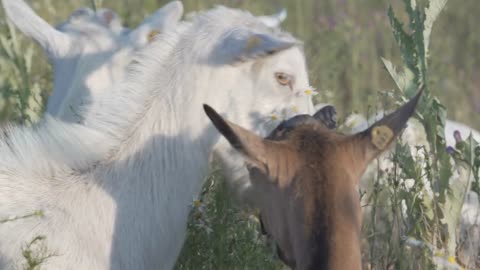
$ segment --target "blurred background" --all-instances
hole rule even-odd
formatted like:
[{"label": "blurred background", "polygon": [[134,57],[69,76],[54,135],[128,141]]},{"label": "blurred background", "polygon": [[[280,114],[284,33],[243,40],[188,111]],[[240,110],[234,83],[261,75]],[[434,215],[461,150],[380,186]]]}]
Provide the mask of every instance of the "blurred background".
[{"label": "blurred background", "polygon": [[[380,60],[380,56],[389,59],[400,65],[399,52],[390,29],[386,12],[389,4],[393,5],[397,13],[403,9],[402,0],[371,0],[367,1],[347,0],[304,0],[300,1],[284,0],[264,0],[260,1],[246,0],[183,0],[186,12],[206,9],[218,4],[249,10],[256,15],[277,13],[282,7],[288,9],[288,16],[283,27],[305,42],[305,46],[311,83],[319,91],[318,102],[335,104],[341,118],[352,112],[366,113],[376,106],[383,106],[386,101],[381,92],[395,88]],[[480,6],[477,0],[450,0],[446,8],[434,26],[431,45],[430,76],[432,88],[440,100],[448,109],[448,118],[463,122],[480,130],[480,31],[478,27],[480,23]],[[19,118],[17,108],[28,106],[37,114],[41,113],[44,104],[51,88],[51,70],[45,56],[38,47],[20,33],[12,33],[8,31],[3,10],[0,10],[0,91],[2,100],[0,102],[0,120]],[[52,24],[60,23],[75,9],[84,6],[92,6],[93,1],[100,6],[114,9],[123,19],[126,26],[135,26],[147,15],[167,2],[163,0],[35,0],[28,1],[39,14]],[[19,53],[19,58],[12,62],[8,55]],[[12,35],[16,35],[14,45],[9,39]],[[29,100],[19,103],[18,97]]]}]

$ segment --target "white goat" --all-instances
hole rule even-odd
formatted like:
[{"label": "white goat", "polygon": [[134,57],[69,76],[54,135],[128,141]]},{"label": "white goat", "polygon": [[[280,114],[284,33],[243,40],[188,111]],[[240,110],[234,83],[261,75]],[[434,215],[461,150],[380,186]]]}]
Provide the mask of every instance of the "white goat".
[{"label": "white goat", "polygon": [[58,122],[48,117],[34,129],[16,127],[5,131],[0,143],[0,219],[28,214],[37,210],[44,210],[43,218],[25,218],[0,225],[0,268],[4,269],[21,262],[21,249],[24,244],[39,235],[45,235],[47,248],[57,255],[46,260],[44,267],[50,269],[172,269],[184,240],[188,214],[192,200],[199,192],[208,169],[208,155],[220,138],[202,112],[202,103],[208,102],[230,119],[257,132],[264,116],[279,108],[294,106],[302,113],[313,109],[310,97],[302,94],[309,84],[304,55],[297,41],[288,34],[267,27],[249,13],[219,7],[194,17],[192,22],[181,23],[176,30],[163,33],[136,58],[124,83],[106,92],[101,101],[93,104],[86,116],[84,125]]},{"label": "white goat", "polygon": [[[119,17],[115,12],[105,9],[94,12],[88,8],[82,8],[75,11],[71,14],[69,19],[56,30],[45,22],[27,6],[23,0],[3,0],[4,6],[10,19],[27,35],[33,37],[45,50],[53,62],[54,90],[48,101],[47,112],[63,120],[77,122],[84,120],[84,112],[95,100],[99,100],[103,92],[112,88],[114,81],[122,82],[126,74],[126,67],[133,57],[135,50],[147,44],[147,38],[151,33],[162,32],[175,26],[182,14],[183,8],[181,3],[177,1],[168,4],[146,19],[137,30],[131,32],[123,27]],[[224,165],[224,170],[229,182],[246,187],[250,187],[250,180],[242,158],[226,144],[218,147],[218,152]],[[269,28],[277,28],[287,18],[287,11],[283,9],[274,15],[256,17]],[[60,42],[48,37],[63,37],[68,40],[68,35],[74,35],[78,42],[72,43]],[[98,65],[90,59],[90,54],[94,58],[101,54],[104,64]],[[23,18],[30,18],[26,21],[38,22],[39,30],[31,29],[37,25],[25,22]],[[187,13],[187,18],[192,19],[196,16],[196,12]],[[67,47],[72,45],[79,46],[78,51]],[[58,50],[65,50],[67,53],[57,53]]]},{"label": "white goat", "polygon": [[[137,30],[131,32],[123,27],[119,17],[115,12],[103,8],[95,13],[89,8],[81,8],[73,12],[69,19],[56,30],[44,22],[45,27],[40,28],[40,37],[33,36],[42,46],[50,56],[53,62],[55,83],[53,92],[48,103],[47,112],[64,120],[76,122],[83,120],[86,106],[99,99],[104,91],[112,87],[114,80],[121,82],[126,74],[126,66],[132,58],[134,50],[147,44],[147,37],[152,33],[159,32],[173,28],[181,17],[183,8],[180,2],[175,1],[162,8],[145,20]],[[221,155],[224,171],[230,183],[250,187],[250,180],[242,158],[226,144],[218,147],[228,152],[222,154],[221,150],[216,151]],[[40,38],[57,35],[64,35],[79,32],[76,37],[85,49],[74,52],[69,49],[66,54],[51,54],[48,48],[42,45]],[[7,13],[12,21],[29,36],[31,26],[18,19],[24,17],[39,21],[44,21],[30,9],[23,0],[3,0]],[[258,20],[270,28],[277,28],[287,18],[287,11],[283,9],[278,13],[271,15],[257,16]],[[105,63],[98,65],[93,65],[90,59],[83,60],[82,57],[94,56],[106,50],[101,59]],[[70,77],[65,77],[61,72],[70,70],[74,71]],[[187,14],[187,18],[193,19],[197,15],[196,11]],[[73,61],[69,60],[70,54],[74,54]],[[53,43],[52,47],[61,46]],[[248,196],[245,191],[243,196]]]},{"label": "white goat", "polygon": [[41,18],[22,0],[2,0],[8,18],[26,35],[34,39],[45,50],[53,65],[54,81],[54,89],[48,101],[47,112],[63,120],[77,122],[81,120],[79,105],[85,107],[98,99],[105,89],[110,89],[114,82],[123,80],[126,75],[126,68],[137,50],[147,44],[153,33],[162,32],[175,26],[183,15],[183,6],[181,2],[174,1],[166,5],[147,18],[134,30],[124,28],[118,15],[110,9],[100,9],[96,13],[88,8],[82,8],[73,12],[67,20],[56,29]]},{"label": "white goat", "polygon": [[[183,15],[183,7],[180,1],[174,1],[166,5],[147,18],[138,28],[132,31],[123,27],[120,17],[113,11],[109,9],[100,9],[96,12],[88,8],[80,8],[73,12],[65,22],[60,25],[58,30],[53,29],[28,7],[23,0],[3,0],[8,17],[25,33],[39,42],[51,59],[54,70],[54,90],[48,101],[47,112],[64,120],[73,121],[81,121],[80,110],[80,105],[90,104],[98,99],[104,90],[112,87],[114,81],[120,81],[125,78],[126,67],[131,60],[135,51],[144,46],[158,33],[175,26]],[[257,17],[265,24],[270,27],[277,27],[286,19],[287,13],[284,8],[278,14]],[[63,35],[75,35],[72,41],[57,44],[48,38],[48,36]],[[29,18],[32,22],[43,21],[41,28],[32,30],[32,24],[25,24],[24,18]],[[101,55],[102,64],[89,60],[86,64],[82,57],[93,57]],[[72,71],[68,77],[63,76],[65,71]],[[50,47],[56,48],[52,53]],[[48,47],[43,46],[48,41]],[[78,46],[72,49],[72,45]],[[59,50],[65,53],[58,53]]]}]

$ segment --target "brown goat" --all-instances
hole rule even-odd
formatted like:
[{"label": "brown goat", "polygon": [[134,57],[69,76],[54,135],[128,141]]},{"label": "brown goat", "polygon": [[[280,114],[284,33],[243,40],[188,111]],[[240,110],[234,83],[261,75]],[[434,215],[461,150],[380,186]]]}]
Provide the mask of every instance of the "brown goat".
[{"label": "brown goat", "polygon": [[377,122],[363,132],[352,135],[344,135],[331,130],[313,117],[304,115],[295,117],[284,122],[275,129],[268,137],[264,139],[224,119],[209,106],[204,104],[205,112],[218,130],[230,143],[235,149],[242,153],[248,166],[253,188],[257,192],[255,206],[259,208],[264,229],[276,242],[280,258],[293,269],[323,269],[346,270],[361,269],[360,233],[361,235],[361,211],[357,185],[368,164],[376,157],[389,147],[413,113],[421,93],[420,91],[415,97],[396,111]]}]

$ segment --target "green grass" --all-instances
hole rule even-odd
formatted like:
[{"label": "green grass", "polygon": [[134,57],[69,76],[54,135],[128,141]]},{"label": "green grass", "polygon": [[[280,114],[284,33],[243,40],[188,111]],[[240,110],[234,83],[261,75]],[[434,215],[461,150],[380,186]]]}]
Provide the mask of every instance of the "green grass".
[{"label": "green grass", "polygon": [[[375,108],[392,107],[394,100],[380,92],[394,93],[394,83],[384,68],[380,56],[389,59],[395,64],[402,63],[401,56],[388,21],[387,8],[389,1],[375,0],[364,1],[352,0],[304,0],[300,1],[274,0],[261,1],[245,0],[216,1],[210,0],[183,0],[187,11],[210,8],[214,3],[247,9],[258,15],[274,13],[284,6],[288,9],[288,17],[284,27],[305,42],[311,84],[319,90],[317,101],[336,105],[341,120],[352,112],[372,112]],[[206,184],[201,199],[192,212],[188,228],[188,237],[176,269],[280,269],[285,268],[276,258],[274,249],[264,236],[259,235],[258,223],[249,210],[242,210],[232,199],[220,174],[217,170],[211,175]],[[411,154],[398,144],[392,156],[403,170],[401,175],[385,173],[383,182],[377,181],[372,188],[372,201],[375,211],[365,223],[364,232],[366,242],[365,255],[375,269],[385,269],[392,264],[397,269],[429,269],[431,254],[424,248],[408,248],[401,239],[403,234],[424,240],[438,240],[438,246],[445,244],[436,238],[442,231],[435,209],[444,205],[439,202],[424,202],[416,196],[425,188],[419,182],[409,191],[400,183],[409,177],[413,165]],[[480,32],[477,28],[480,23],[480,6],[477,0],[450,0],[434,26],[431,38],[428,85],[431,94],[437,97],[446,107],[449,118],[460,121],[480,130]],[[51,87],[51,70],[39,48],[7,25],[0,10],[0,121],[33,122],[40,118]],[[102,0],[94,3],[115,9],[128,25],[135,25],[145,16],[168,1],[140,0]],[[77,7],[91,5],[92,0],[37,0],[32,3],[40,15],[52,23],[58,23]],[[405,22],[409,21],[401,0],[391,0],[396,14]],[[403,199],[413,211],[406,217],[397,209]],[[424,161],[420,166],[430,165],[434,166],[436,161]],[[434,174],[437,170],[430,168]]]},{"label": "green grass", "polygon": [[276,259],[275,251],[265,236],[260,233],[258,221],[252,213],[241,209],[238,203],[233,201],[221,174],[217,169],[207,180],[200,200],[196,202],[192,212],[188,228],[188,239],[176,267],[177,270],[196,269],[256,269],[260,266],[264,269],[281,269],[281,265]]}]

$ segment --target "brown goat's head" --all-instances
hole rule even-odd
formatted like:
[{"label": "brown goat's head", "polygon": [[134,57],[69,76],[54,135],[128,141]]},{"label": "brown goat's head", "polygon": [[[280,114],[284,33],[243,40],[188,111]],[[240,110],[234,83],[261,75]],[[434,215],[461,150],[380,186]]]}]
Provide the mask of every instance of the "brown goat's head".
[{"label": "brown goat's head", "polygon": [[420,91],[415,97],[392,114],[388,115],[363,132],[352,135],[346,135],[330,130],[315,117],[303,115],[292,118],[282,123],[266,138],[262,138],[224,119],[209,106],[204,105],[205,112],[218,130],[245,158],[257,199],[255,203],[260,210],[262,223],[265,230],[277,244],[280,258],[292,268],[303,269],[361,269],[360,243],[361,213],[357,184],[369,163],[389,147],[399,134],[414,111],[421,94]]}]

